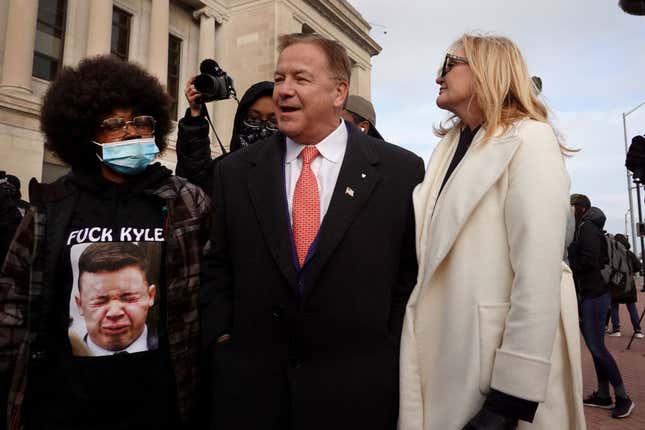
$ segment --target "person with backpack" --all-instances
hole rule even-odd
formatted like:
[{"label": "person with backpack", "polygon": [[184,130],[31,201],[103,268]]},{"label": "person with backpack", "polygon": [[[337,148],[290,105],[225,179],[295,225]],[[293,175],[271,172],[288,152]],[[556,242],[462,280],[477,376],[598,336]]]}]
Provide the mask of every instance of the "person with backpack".
[{"label": "person with backpack", "polygon": [[[573,241],[570,245],[568,251],[570,266],[573,272],[575,285],[581,299],[580,308],[580,324],[583,337],[593,359],[599,388],[584,400],[584,405],[613,410],[612,418],[624,418],[629,416],[634,408],[634,403],[627,394],[618,366],[604,342],[605,323],[611,302],[611,297],[607,282],[604,278],[602,272],[609,262],[608,249],[603,231],[606,218],[601,210],[592,206],[588,197],[581,194],[572,194],[570,200],[576,221],[576,228]],[[609,389],[609,384],[613,385],[616,401],[612,400]]]},{"label": "person with backpack", "polygon": [[626,282],[624,289],[616,291],[612,291],[612,298],[611,313],[612,329],[607,331],[608,335],[614,337],[621,337],[619,313],[619,304],[626,304],[635,334],[635,337],[640,339],[645,337],[641,329],[638,311],[636,306],[637,294],[635,283],[634,274],[641,271],[641,264],[639,259],[630,249],[630,244],[627,238],[621,234],[617,234],[613,236],[615,247],[626,262],[627,270],[625,278]]}]

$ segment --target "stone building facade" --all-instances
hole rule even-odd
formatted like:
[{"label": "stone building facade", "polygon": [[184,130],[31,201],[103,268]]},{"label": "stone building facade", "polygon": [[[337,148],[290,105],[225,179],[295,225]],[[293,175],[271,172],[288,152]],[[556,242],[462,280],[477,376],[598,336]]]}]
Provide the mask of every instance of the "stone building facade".
[{"label": "stone building facade", "polygon": [[[347,49],[353,64],[350,93],[370,98],[371,57],[378,54],[382,48],[369,36],[370,26],[347,0],[0,0],[0,168],[21,178],[24,196],[30,177],[49,182],[65,172],[67,168],[44,148],[43,137],[39,130],[39,114],[42,98],[50,81],[62,66],[75,65],[86,56],[110,53],[140,64],[159,78],[176,102],[177,119],[182,116],[187,106],[183,93],[186,81],[197,72],[202,59],[214,58],[233,79],[239,96],[254,82],[272,79],[277,56],[277,37],[282,34],[297,32],[315,32],[340,41]],[[224,144],[228,146],[236,104],[232,99],[209,104],[215,127]],[[172,168],[176,162],[173,133],[162,161]]]}]

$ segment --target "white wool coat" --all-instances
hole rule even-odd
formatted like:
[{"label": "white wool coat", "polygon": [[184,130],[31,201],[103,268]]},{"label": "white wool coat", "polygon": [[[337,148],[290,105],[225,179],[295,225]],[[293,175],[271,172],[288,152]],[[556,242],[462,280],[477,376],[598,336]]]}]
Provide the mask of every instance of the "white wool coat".
[{"label": "white wool coat", "polygon": [[554,131],[547,123],[522,119],[505,132],[483,144],[484,128],[479,130],[468,151],[439,194],[439,189],[460,137],[458,130],[453,130],[442,139],[432,155],[424,181],[415,189],[413,197],[416,220],[416,241],[419,269],[417,283],[407,306],[402,336],[400,368],[400,430],[460,430],[481,408],[491,388],[524,399],[540,402],[533,424],[521,421],[519,429],[570,430],[585,429],[582,401],[582,378],[577,306],[571,271],[562,261],[569,204],[569,177]]}]

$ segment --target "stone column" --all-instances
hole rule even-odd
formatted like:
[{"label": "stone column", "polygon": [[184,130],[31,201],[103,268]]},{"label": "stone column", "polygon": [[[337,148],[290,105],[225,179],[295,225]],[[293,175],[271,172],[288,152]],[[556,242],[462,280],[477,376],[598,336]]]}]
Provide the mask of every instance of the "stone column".
[{"label": "stone column", "polygon": [[350,86],[350,94],[354,94],[359,95],[369,100],[371,96],[371,72],[369,64],[367,67],[359,63],[353,64]]},{"label": "stone column", "polygon": [[168,54],[169,32],[169,0],[153,0],[152,3],[150,27],[150,41],[148,65],[149,71],[157,77],[164,87],[167,82]]},{"label": "stone column", "polygon": [[107,54],[111,53],[111,36],[112,26],[113,4],[112,0],[92,0],[90,4],[88,30],[87,48],[86,52],[88,56]]},{"label": "stone column", "polygon": [[[220,58],[216,58],[216,36],[217,26],[222,24],[229,18],[224,9],[217,10],[207,6],[193,12],[193,18],[200,20],[200,28],[198,48],[198,65],[205,59],[209,58],[213,59],[219,63]],[[222,124],[232,123],[233,120],[223,119],[223,109],[227,108],[226,104],[222,103],[211,103],[208,107],[211,113],[215,126],[219,131],[219,135],[225,135],[229,133],[222,133]],[[221,154],[219,146],[212,131],[210,131],[211,145],[211,152],[214,157]],[[222,138],[223,146],[228,147],[228,142],[226,137]],[[200,73],[198,68],[194,73]]]},{"label": "stone column", "polygon": [[203,8],[193,13],[194,17],[200,19],[200,29],[198,51],[198,63],[207,58],[214,58],[215,54],[215,41],[216,19],[215,14],[207,8]]},{"label": "stone column", "polygon": [[28,94],[32,92],[31,86],[38,8],[38,0],[10,0],[9,3],[4,52],[2,81],[0,87],[20,91]]}]

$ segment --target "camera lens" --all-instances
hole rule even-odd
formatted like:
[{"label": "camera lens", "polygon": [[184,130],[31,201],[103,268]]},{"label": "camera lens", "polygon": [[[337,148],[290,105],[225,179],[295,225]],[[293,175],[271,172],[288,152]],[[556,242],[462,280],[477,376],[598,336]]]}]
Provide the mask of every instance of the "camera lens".
[{"label": "camera lens", "polygon": [[201,74],[195,77],[193,84],[196,90],[200,92],[201,96],[198,103],[204,103],[219,100],[223,100],[235,95],[232,79],[222,70],[219,67],[215,61],[211,59],[207,59],[201,62],[200,68]]},{"label": "camera lens", "polygon": [[209,95],[214,93],[215,87],[215,80],[212,76],[204,74],[200,74],[194,79],[193,83],[197,91],[198,91],[204,95]]},{"label": "camera lens", "polygon": [[202,95],[202,102],[208,102],[216,100],[220,100],[228,98],[229,94],[227,89],[225,77],[216,76],[217,77],[206,74],[201,74],[194,79],[193,83],[197,91],[199,91]]}]

